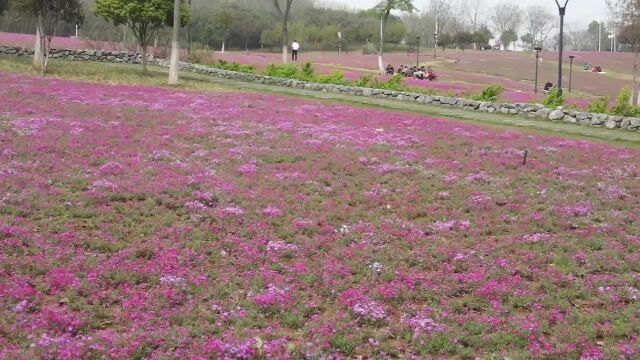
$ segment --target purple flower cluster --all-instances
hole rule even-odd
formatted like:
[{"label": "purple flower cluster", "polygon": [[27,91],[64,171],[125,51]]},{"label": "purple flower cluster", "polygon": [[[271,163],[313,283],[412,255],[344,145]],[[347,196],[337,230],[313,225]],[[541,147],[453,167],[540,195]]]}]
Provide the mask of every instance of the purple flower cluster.
[{"label": "purple flower cluster", "polygon": [[[148,358],[153,359],[244,359],[445,358],[469,358],[637,359],[640,349],[634,330],[638,328],[640,241],[640,150],[524,132],[486,128],[457,121],[255,93],[188,92],[172,89],[77,82],[0,72],[0,275],[0,359]],[[519,149],[529,149],[530,161],[523,168]]]}]

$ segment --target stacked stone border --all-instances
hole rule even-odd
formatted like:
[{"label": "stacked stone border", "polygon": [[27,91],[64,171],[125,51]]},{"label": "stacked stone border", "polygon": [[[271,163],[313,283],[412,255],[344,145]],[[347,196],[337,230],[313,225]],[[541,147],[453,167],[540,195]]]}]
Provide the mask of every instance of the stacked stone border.
[{"label": "stacked stone border", "polygon": [[[434,96],[416,93],[384,90],[351,86],[328,84],[322,84],[255,74],[249,74],[207,67],[207,66],[182,62],[179,67],[183,70],[222,78],[301,89],[380,98],[451,107],[493,113],[516,115],[523,115],[536,119],[572,123],[587,126],[636,131],[640,131],[640,118],[616,116],[567,110],[560,107],[556,109],[549,109],[539,104],[521,103],[506,103],[484,102],[469,99],[440,96]],[[142,63],[142,57],[139,53],[119,51],[52,49],[49,56],[53,59],[60,59],[70,61],[86,61],[137,64]],[[11,46],[0,46],[0,55],[9,55],[25,57],[33,57],[33,50],[28,48]],[[163,59],[159,59],[148,56],[149,64],[165,67],[169,67],[169,62]]]}]

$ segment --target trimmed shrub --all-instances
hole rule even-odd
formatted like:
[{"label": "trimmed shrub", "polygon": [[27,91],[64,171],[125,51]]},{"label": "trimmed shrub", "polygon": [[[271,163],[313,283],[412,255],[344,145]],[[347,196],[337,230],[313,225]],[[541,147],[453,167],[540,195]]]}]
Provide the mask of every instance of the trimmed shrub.
[{"label": "trimmed shrub", "polygon": [[549,94],[545,97],[543,101],[543,105],[548,108],[555,108],[559,106],[563,106],[564,102],[564,99],[562,95],[560,95],[558,89],[555,87],[550,90]]},{"label": "trimmed shrub", "polygon": [[220,59],[219,59],[217,63],[211,65],[212,67],[230,71],[233,71],[245,73],[255,73],[256,70],[254,66],[240,64],[236,62],[230,62]]},{"label": "trimmed shrub", "polygon": [[349,82],[344,79],[344,75],[342,71],[335,69],[328,75],[322,75],[315,78],[315,81],[319,83],[326,84],[347,85],[348,83]]},{"label": "trimmed shrub", "polygon": [[504,87],[500,85],[494,84],[495,85],[490,85],[484,88],[481,93],[471,97],[473,100],[484,101],[492,101],[490,102],[496,101],[499,95],[504,91]]},{"label": "trimmed shrub", "polygon": [[372,74],[367,74],[369,75],[364,75],[359,78],[359,79],[355,81],[354,85],[358,87],[369,87],[374,77]]},{"label": "trimmed shrub", "polygon": [[605,97],[601,97],[593,101],[589,106],[587,110],[588,112],[595,113],[599,113],[603,114],[608,113],[609,109],[608,107],[609,105],[609,98]]},{"label": "trimmed shrub", "polygon": [[265,71],[265,75],[274,77],[289,78],[295,78],[298,72],[297,66],[291,64],[283,65],[270,64]]},{"label": "trimmed shrub", "polygon": [[631,96],[631,90],[628,86],[621,89],[621,90],[616,100],[616,104],[610,110],[611,114],[621,116],[631,116],[635,112],[633,108],[630,104]]}]

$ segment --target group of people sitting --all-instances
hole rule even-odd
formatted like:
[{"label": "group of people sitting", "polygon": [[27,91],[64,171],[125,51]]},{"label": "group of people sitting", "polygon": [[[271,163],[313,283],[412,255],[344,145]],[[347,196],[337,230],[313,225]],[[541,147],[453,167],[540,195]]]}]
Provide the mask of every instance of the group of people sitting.
[{"label": "group of people sitting", "polygon": [[595,73],[601,73],[602,71],[602,67],[600,66],[593,66],[587,62],[585,63],[584,64],[584,70],[587,71]]},{"label": "group of people sitting", "polygon": [[[436,80],[437,76],[433,70],[429,67],[422,66],[420,67],[414,66],[410,67],[406,65],[400,65],[397,70],[397,74],[400,74],[407,78],[412,77],[421,80],[427,80],[431,81]],[[391,76],[396,73],[394,67],[389,63],[385,69],[386,74]]]}]

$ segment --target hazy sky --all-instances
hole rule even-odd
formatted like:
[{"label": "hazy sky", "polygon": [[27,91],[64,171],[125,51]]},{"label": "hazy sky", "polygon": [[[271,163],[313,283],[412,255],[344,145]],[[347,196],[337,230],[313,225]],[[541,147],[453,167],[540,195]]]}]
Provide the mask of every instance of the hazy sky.
[{"label": "hazy sky", "polygon": [[[581,26],[587,24],[593,20],[607,21],[608,15],[607,7],[604,0],[570,0],[567,9],[566,22],[570,25]],[[372,7],[380,1],[378,0],[333,0],[330,2],[344,4],[352,8],[368,8]],[[523,7],[531,5],[546,5],[551,9],[555,9],[554,13],[557,13],[557,7],[554,0],[515,0],[513,1]],[[416,7],[421,10],[429,3],[429,0],[413,0]],[[505,0],[484,0],[488,7],[489,6]]]}]

